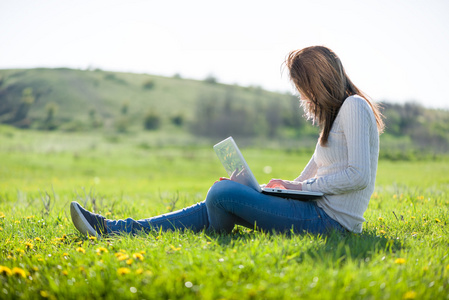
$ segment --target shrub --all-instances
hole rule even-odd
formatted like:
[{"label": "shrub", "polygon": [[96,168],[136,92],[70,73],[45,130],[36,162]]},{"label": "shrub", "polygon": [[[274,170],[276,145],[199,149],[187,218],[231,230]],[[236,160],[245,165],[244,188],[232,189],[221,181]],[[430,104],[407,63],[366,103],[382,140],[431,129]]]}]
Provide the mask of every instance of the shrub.
[{"label": "shrub", "polygon": [[155,130],[159,128],[161,119],[157,112],[151,110],[149,111],[148,111],[144,118],[144,129],[147,130]]},{"label": "shrub", "polygon": [[115,127],[118,133],[124,133],[128,132],[129,123],[128,119],[124,117],[120,117],[115,123]]},{"label": "shrub", "polygon": [[211,84],[216,84],[217,82],[216,76],[215,78],[213,75],[208,75],[204,80],[204,82]]},{"label": "shrub", "polygon": [[144,89],[153,89],[155,85],[155,84],[154,80],[150,79],[150,80],[145,81],[142,86],[143,86]]},{"label": "shrub", "polygon": [[184,116],[181,114],[177,114],[173,116],[172,115],[171,119],[170,119],[173,124],[177,126],[182,126],[184,123]]}]

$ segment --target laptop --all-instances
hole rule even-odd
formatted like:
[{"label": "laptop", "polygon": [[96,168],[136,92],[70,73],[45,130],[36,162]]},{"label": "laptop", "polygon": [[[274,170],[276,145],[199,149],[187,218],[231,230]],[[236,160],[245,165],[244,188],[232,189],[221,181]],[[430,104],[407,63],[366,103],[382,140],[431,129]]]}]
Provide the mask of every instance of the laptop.
[{"label": "laptop", "polygon": [[297,190],[292,190],[276,188],[262,188],[257,181],[250,169],[239,149],[237,145],[232,137],[228,137],[228,138],[220,142],[213,146],[214,150],[225,169],[227,173],[230,177],[237,176],[239,182],[248,186],[259,192],[270,195],[298,200],[307,201],[316,199],[323,196],[323,193]]}]

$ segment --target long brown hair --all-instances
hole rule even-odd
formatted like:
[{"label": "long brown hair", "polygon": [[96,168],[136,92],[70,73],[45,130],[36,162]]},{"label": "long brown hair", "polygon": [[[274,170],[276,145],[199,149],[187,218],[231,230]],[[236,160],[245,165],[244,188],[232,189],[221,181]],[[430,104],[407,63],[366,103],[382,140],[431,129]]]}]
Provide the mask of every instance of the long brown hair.
[{"label": "long brown hair", "polygon": [[314,46],[290,52],[286,59],[285,63],[289,70],[290,77],[296,88],[308,101],[301,101],[307,117],[318,123],[321,129],[319,142],[323,146],[327,145],[329,134],[335,119],[345,99],[350,96],[354,95],[358,95],[364,98],[373,110],[377,125],[379,134],[383,132],[384,126],[383,117],[379,109],[379,105],[370,101],[366,95],[354,85],[347,75],[339,58],[332,50],[322,46]]}]

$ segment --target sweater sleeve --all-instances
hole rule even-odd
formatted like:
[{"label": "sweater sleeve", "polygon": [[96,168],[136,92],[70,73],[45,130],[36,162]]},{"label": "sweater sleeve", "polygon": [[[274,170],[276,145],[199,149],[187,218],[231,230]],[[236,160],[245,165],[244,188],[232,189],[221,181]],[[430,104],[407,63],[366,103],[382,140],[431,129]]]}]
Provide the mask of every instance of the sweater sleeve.
[{"label": "sweater sleeve", "polygon": [[315,157],[314,154],[304,169],[301,173],[299,177],[298,177],[293,181],[300,182],[312,178],[316,176],[317,169],[317,165],[315,161]]},{"label": "sweater sleeve", "polygon": [[[346,168],[336,173],[327,175],[302,182],[303,190],[324,192],[326,194],[341,194],[352,191],[364,189],[370,183],[370,128],[373,124],[372,112],[371,109],[363,99],[357,99],[350,97],[345,102],[340,110],[342,129],[345,137],[347,149],[347,158],[348,162]],[[344,148],[337,148],[335,153],[344,159]]]}]

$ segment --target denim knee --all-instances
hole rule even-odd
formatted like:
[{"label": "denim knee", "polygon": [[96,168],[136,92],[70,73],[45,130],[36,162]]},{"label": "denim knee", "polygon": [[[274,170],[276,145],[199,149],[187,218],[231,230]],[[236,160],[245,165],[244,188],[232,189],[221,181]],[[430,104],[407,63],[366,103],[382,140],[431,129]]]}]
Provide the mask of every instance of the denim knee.
[{"label": "denim knee", "polygon": [[229,193],[230,189],[234,188],[232,186],[236,184],[236,183],[230,180],[222,180],[212,185],[207,194],[205,201],[208,207],[209,206],[217,206],[217,205],[224,194]]}]

